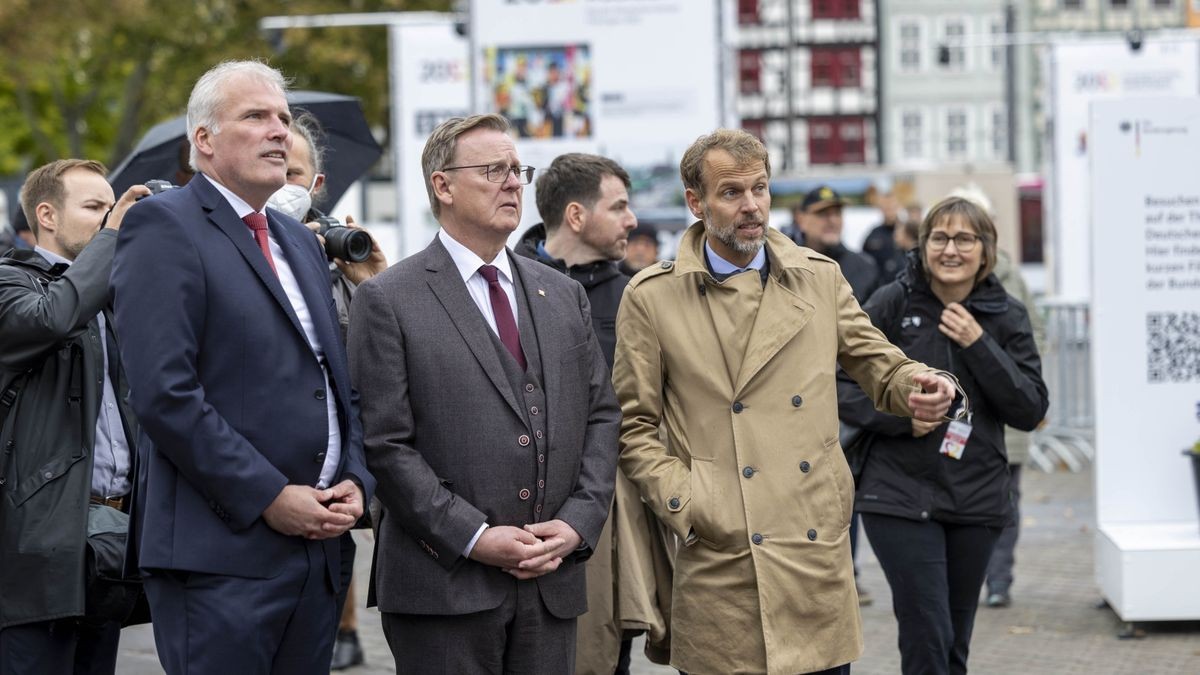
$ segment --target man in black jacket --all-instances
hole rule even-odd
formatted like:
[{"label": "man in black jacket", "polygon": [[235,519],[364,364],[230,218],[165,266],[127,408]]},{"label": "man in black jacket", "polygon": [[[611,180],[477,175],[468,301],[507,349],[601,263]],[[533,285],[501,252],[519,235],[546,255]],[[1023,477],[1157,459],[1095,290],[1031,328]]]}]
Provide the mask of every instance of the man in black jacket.
[{"label": "man in black jacket", "polygon": [[843,228],[843,208],[845,203],[835,190],[827,186],[819,186],[808,193],[794,214],[796,222],[780,230],[799,245],[805,246],[831,258],[838,263],[858,302],[862,305],[879,284],[879,272],[875,263],[869,256],[851,251],[845,247],[841,240]]},{"label": "man in black jacket", "polygon": [[[515,251],[563,272],[583,285],[589,301],[594,329],[610,370],[614,359],[616,314],[629,277],[618,269],[617,263],[624,257],[630,232],[638,225],[629,203],[630,177],[617,162],[594,154],[570,153],[559,156],[539,176],[536,187],[536,203],[544,222],[527,230]],[[595,551],[586,568],[589,611],[577,623],[576,673],[628,673],[631,638],[626,635],[627,627],[649,628],[652,642],[666,629],[650,583],[637,583],[629,569],[637,565],[643,577],[652,576],[649,524],[635,488],[618,472],[613,506]],[[638,541],[638,547],[617,548],[617,541]]]},{"label": "man in black jacket", "polygon": [[143,185],[132,187],[116,203],[103,166],[91,160],[57,160],[32,172],[21,192],[22,207],[38,243],[34,250],[9,251],[0,263],[0,420],[0,561],[0,674],[114,673],[120,627],[119,622],[85,620],[85,540],[89,503],[104,504],[127,512],[136,424],[125,402],[127,386],[119,364],[108,301],[109,279],[118,231],[126,209],[139,197],[150,193]]}]

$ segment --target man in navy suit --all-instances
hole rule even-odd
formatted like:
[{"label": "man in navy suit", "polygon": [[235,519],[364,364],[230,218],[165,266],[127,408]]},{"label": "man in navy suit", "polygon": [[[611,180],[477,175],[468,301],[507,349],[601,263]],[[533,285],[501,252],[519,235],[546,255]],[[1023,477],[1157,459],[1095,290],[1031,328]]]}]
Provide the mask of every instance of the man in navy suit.
[{"label": "man in navy suit", "polygon": [[356,523],[375,485],[364,463],[356,394],[352,391],[328,282],[326,260],[315,237],[295,220],[263,206],[285,182],[291,118],[281,73],[258,62],[226,62],[204,74],[192,90],[187,113],[192,166],[200,173],[185,187],[145,199],[131,208],[119,238],[112,276],[116,325],[131,338],[121,345],[136,414],[143,426],[131,537],[151,607],[160,662],[168,673],[327,673],[332,649],[340,558],[337,538]]}]

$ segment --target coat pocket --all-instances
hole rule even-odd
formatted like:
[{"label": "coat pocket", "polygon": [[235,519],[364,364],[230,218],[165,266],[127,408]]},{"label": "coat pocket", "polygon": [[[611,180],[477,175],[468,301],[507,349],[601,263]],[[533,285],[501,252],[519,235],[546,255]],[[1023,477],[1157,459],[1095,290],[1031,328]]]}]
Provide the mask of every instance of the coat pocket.
[{"label": "coat pocket", "polygon": [[723,540],[714,509],[720,502],[716,487],[714,475],[714,459],[691,457],[690,481],[691,497],[689,505],[691,529],[698,539],[711,548],[721,548]]}]

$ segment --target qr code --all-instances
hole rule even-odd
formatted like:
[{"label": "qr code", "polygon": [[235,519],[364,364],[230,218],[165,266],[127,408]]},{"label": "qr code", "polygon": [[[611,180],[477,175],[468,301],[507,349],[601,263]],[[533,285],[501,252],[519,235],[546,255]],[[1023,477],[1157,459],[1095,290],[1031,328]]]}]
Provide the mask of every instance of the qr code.
[{"label": "qr code", "polygon": [[1147,352],[1148,382],[1153,383],[1182,382],[1200,381],[1200,312],[1162,312],[1147,314]]}]

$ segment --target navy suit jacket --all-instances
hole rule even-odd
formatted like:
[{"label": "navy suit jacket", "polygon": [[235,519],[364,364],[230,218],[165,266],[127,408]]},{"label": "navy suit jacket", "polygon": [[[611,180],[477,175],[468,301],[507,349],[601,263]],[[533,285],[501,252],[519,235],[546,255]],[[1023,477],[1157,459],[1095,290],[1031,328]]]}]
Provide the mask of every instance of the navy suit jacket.
[{"label": "navy suit jacket", "polygon": [[[334,483],[349,477],[357,479],[369,501],[375,484],[365,465],[356,393],[352,390],[329,283],[327,262],[315,237],[296,220],[268,210],[269,231],[281,247],[301,289],[324,351],[333,392],[327,392],[322,367],[309,345],[283,288],[245,225],[217,189],[199,175],[186,186],[139,201],[127,212],[121,228],[111,277],[116,322],[121,337],[120,350],[130,384],[132,405],[142,425],[130,537],[138,566],[268,579],[278,573],[281,559],[303,549],[304,541],[272,530],[260,515],[287,484],[316,485],[328,444],[326,396],[335,396],[342,437],[341,460]],[[338,544],[336,538],[324,542],[331,575],[337,585]]]}]

